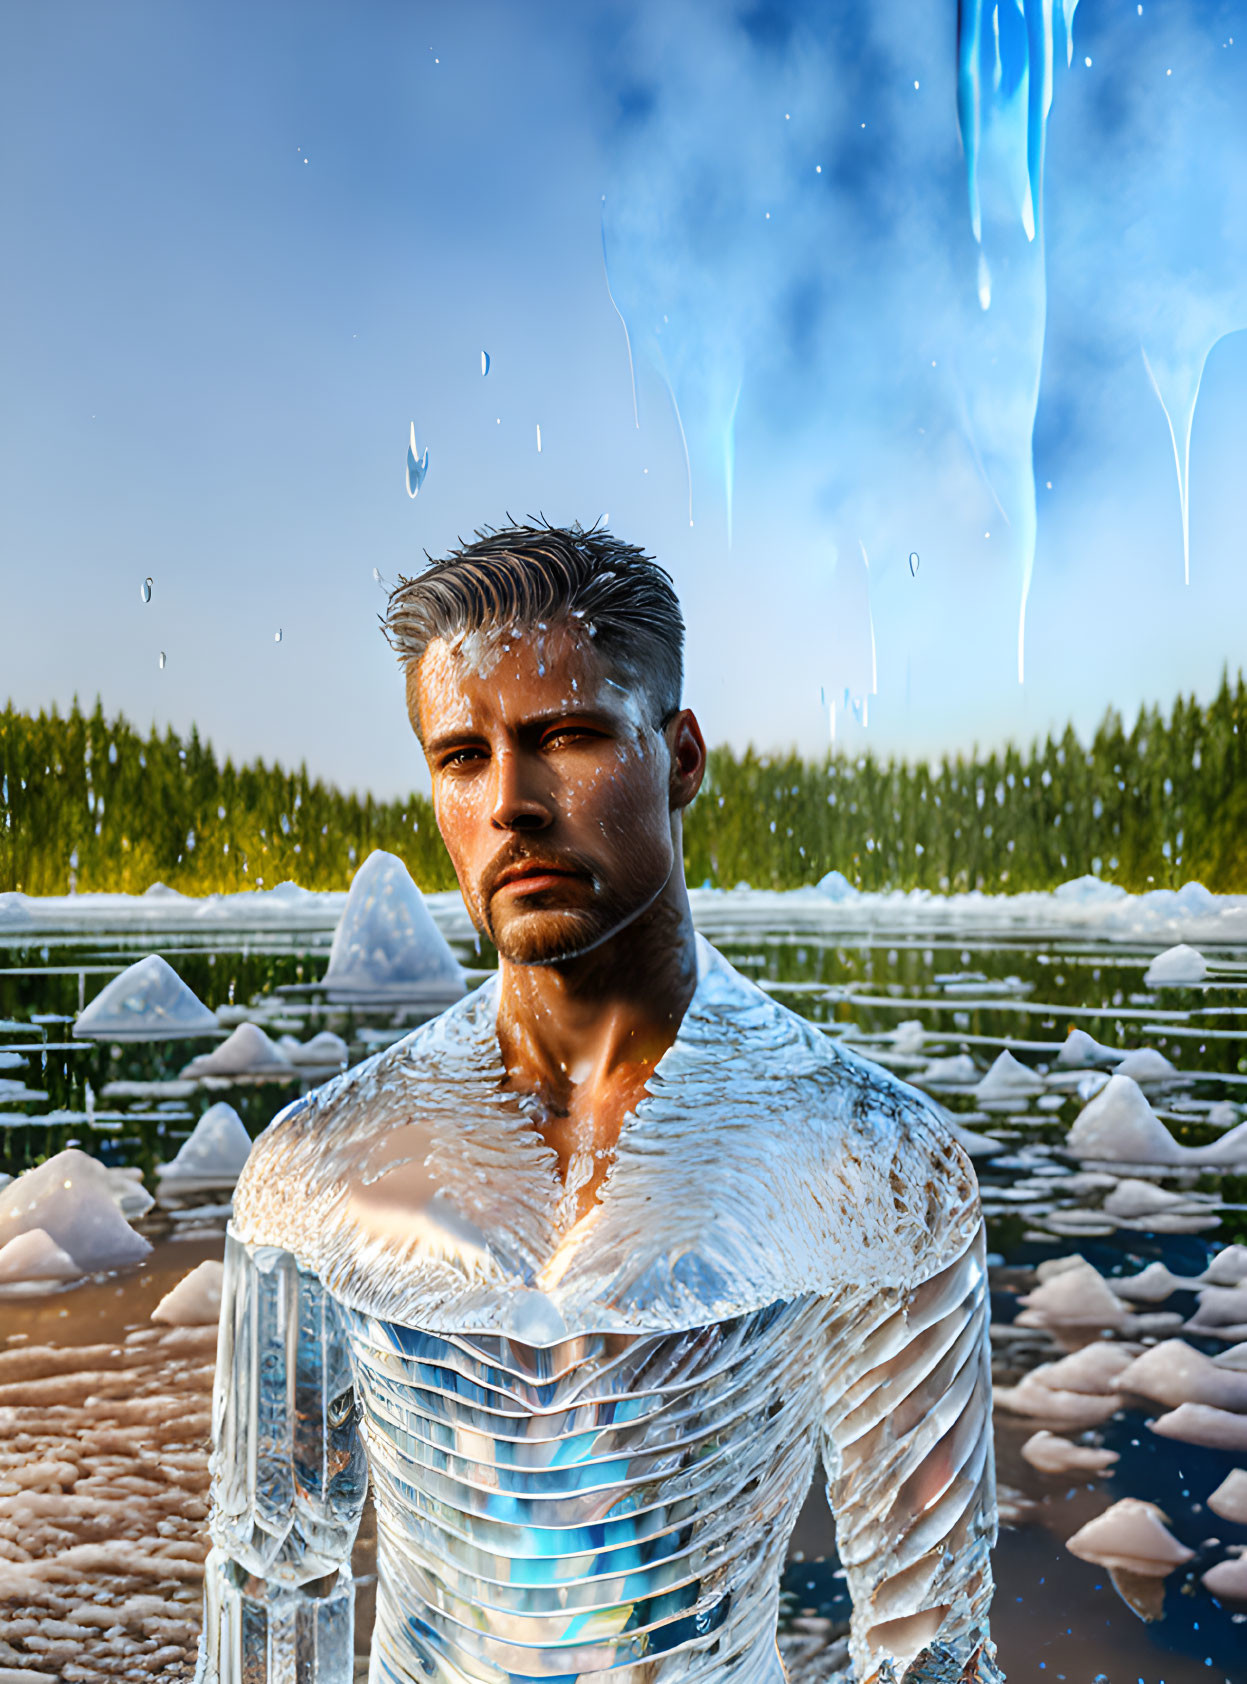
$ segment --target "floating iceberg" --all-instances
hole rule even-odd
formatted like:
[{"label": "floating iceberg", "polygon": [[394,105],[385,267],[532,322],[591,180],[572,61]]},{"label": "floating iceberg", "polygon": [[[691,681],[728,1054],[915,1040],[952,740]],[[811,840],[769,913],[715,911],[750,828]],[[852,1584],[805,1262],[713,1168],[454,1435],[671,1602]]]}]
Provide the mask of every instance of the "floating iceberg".
[{"label": "floating iceberg", "polygon": [[79,1016],[74,1026],[75,1037],[115,1040],[149,1040],[199,1037],[217,1033],[216,1018],[160,955],[150,954],[115,977]]},{"label": "floating iceberg", "polygon": [[0,1194],[0,1248],[38,1228],[72,1260],[78,1273],[84,1274],[137,1262],[151,1251],[150,1243],[129,1225],[119,1206],[119,1190],[112,1174],[101,1164],[77,1148],[69,1148],[16,1178]]},{"label": "floating iceberg", "polygon": [[1247,1415],[1199,1403],[1185,1402],[1149,1423],[1152,1431],[1162,1436],[1215,1449],[1247,1453]]},{"label": "floating iceberg", "polygon": [[1041,1279],[1036,1289],[1019,1299],[1022,1310],[1016,1319],[1017,1325],[1053,1329],[1121,1330],[1131,1322],[1131,1316],[1098,1271],[1081,1256],[1060,1260],[1065,1266]]},{"label": "floating iceberg", "polygon": [[1149,1303],[1160,1303],[1178,1290],[1193,1289],[1195,1283],[1191,1280],[1172,1274],[1162,1262],[1152,1262],[1135,1275],[1111,1278],[1108,1283],[1113,1291],[1120,1297],[1132,1302]]},{"label": "floating iceberg", "polygon": [[317,1034],[304,1044],[292,1036],[282,1036],[278,1044],[279,1050],[290,1063],[301,1069],[325,1070],[345,1067],[349,1057],[349,1048],[347,1042],[334,1032],[325,1030]]},{"label": "floating iceberg", "polygon": [[1115,1063],[1123,1057],[1121,1052],[1098,1043],[1085,1031],[1074,1027],[1069,1033],[1056,1058],[1056,1065],[1063,1069],[1075,1069],[1086,1068],[1105,1063]]},{"label": "floating iceberg", "polygon": [[847,878],[838,870],[832,870],[825,874],[815,886],[818,892],[828,899],[837,902],[857,900],[861,899],[861,892],[849,882]]},{"label": "floating iceberg", "polygon": [[1175,1408],[1186,1403],[1206,1405],[1222,1410],[1247,1411],[1247,1375],[1219,1368],[1206,1356],[1181,1339],[1170,1339],[1152,1347],[1136,1358],[1119,1374],[1117,1382],[1121,1388]]},{"label": "floating iceberg", "polygon": [[1216,1564],[1202,1575],[1202,1583],[1214,1596],[1235,1601],[1247,1601],[1247,1554],[1239,1554]]},{"label": "floating iceberg", "polygon": [[198,1056],[190,1061],[180,1073],[181,1078],[196,1080],[207,1078],[290,1077],[295,1074],[294,1068],[279,1049],[256,1024],[248,1022],[242,1024],[219,1046],[210,1053]]},{"label": "floating iceberg", "polygon": [[1207,1508],[1220,1517],[1247,1527],[1247,1470],[1237,1468],[1230,1471],[1223,1482],[1207,1499]]},{"label": "floating iceberg", "polygon": [[1167,1529],[1163,1512],[1153,1504],[1132,1498],[1123,1498],[1084,1526],[1067,1541],[1066,1547],[1079,1558],[1095,1564],[1148,1576],[1165,1576],[1175,1568],[1193,1559],[1194,1552],[1181,1544]]},{"label": "floating iceberg", "polygon": [[1154,958],[1144,974],[1144,986],[1149,987],[1198,985],[1207,979],[1208,967],[1203,955],[1195,948],[1186,944],[1179,944],[1166,950]]},{"label": "floating iceberg", "polygon": [[0,1285],[8,1286],[20,1283],[40,1283],[65,1281],[76,1278],[82,1273],[74,1261],[42,1228],[35,1227],[19,1235],[0,1248]]},{"label": "floating iceberg", "polygon": [[1201,1278],[1204,1284],[1222,1287],[1233,1287],[1247,1284],[1247,1245],[1233,1244],[1223,1249],[1214,1256]]},{"label": "floating iceberg", "polygon": [[1040,1472],[1051,1474],[1067,1474],[1073,1472],[1102,1472],[1119,1460],[1119,1453],[1111,1450],[1078,1445],[1060,1436],[1041,1429],[1031,1436],[1021,1447],[1021,1456]]},{"label": "floating iceberg", "polygon": [[1066,1149],[1083,1160],[1128,1162],[1133,1164],[1230,1166],[1247,1162],[1247,1123],[1241,1124],[1212,1145],[1200,1148],[1187,1148],[1178,1143],[1154,1111],[1136,1082],[1129,1075],[1114,1074],[1100,1093],[1089,1102],[1071,1128],[1066,1141]]},{"label": "floating iceberg", "polygon": [[353,878],[346,906],[334,937],[324,982],[332,998],[397,1000],[447,1005],[466,991],[463,973],[425,905],[420,892],[400,858],[379,849],[370,855]]},{"label": "floating iceberg", "polygon": [[1141,1086],[1165,1084],[1182,1079],[1179,1071],[1165,1056],[1155,1049],[1148,1047],[1143,1047],[1127,1053],[1117,1065],[1116,1074],[1128,1076]]},{"label": "floating iceberg", "polygon": [[174,1326],[209,1326],[217,1323],[220,1314],[224,1267],[219,1260],[205,1260],[183,1277],[159,1302],[151,1315],[151,1321]]},{"label": "floating iceberg", "polygon": [[1044,1081],[1006,1049],[1001,1052],[976,1087],[975,1096],[980,1103],[1018,1100],[1044,1092]]},{"label": "floating iceberg", "polygon": [[169,1164],[160,1166],[157,1173],[162,1191],[186,1192],[203,1189],[230,1186],[236,1182],[250,1152],[251,1141],[246,1129],[234,1108],[223,1102],[214,1105],[203,1113],[192,1132]]},{"label": "floating iceberg", "polygon": [[964,1053],[946,1057],[932,1059],[923,1070],[910,1079],[918,1085],[942,1086],[966,1086],[977,1083],[980,1078],[980,1073],[971,1055]]}]

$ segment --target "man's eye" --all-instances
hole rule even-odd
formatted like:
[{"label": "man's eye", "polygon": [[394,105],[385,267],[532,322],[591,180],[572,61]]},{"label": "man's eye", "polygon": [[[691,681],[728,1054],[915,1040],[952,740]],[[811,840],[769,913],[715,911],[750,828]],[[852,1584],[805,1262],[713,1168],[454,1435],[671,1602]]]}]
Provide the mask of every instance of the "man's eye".
[{"label": "man's eye", "polygon": [[442,769],[453,768],[469,764],[484,758],[480,749],[469,747],[451,752],[441,761]]},{"label": "man's eye", "polygon": [[600,734],[581,726],[569,726],[550,732],[543,740],[543,747],[559,747],[579,741],[590,740]]}]

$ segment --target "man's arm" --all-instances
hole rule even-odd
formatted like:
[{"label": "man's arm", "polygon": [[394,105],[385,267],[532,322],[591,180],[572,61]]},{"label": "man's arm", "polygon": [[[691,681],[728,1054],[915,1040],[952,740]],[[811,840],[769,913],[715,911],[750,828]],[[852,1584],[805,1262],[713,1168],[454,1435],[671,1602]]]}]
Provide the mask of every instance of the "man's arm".
[{"label": "man's arm", "polygon": [[989,1553],[996,1535],[985,1237],[983,1227],[960,1257],[913,1290],[885,1290],[872,1300],[839,1347],[849,1358],[838,1371],[828,1373],[822,1449],[839,1550],[852,1600],[851,1650],[857,1678],[865,1684],[993,1684],[1002,1678],[987,1629],[992,1587]]},{"label": "man's arm", "polygon": [[206,1566],[204,1629],[196,1684],[258,1684],[277,1679],[295,1684],[349,1684],[353,1674],[353,1586],[349,1562],[367,1487],[367,1468],[358,1426],[349,1354],[333,1301],[290,1253],[272,1246],[248,1246],[230,1235],[227,1244],[213,1415],[211,1549]]}]

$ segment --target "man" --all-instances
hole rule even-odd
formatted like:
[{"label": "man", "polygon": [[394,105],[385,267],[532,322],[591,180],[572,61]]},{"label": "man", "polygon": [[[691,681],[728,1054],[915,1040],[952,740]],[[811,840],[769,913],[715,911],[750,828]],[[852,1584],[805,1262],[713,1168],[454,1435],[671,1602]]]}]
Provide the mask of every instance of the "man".
[{"label": "man", "polygon": [[352,1667],[350,1552],[370,1477],[378,1521],[378,1599],[369,1679],[645,1683],[726,1678],[780,1684],[775,1618],[786,1545],[820,1448],[853,1608],[851,1655],[859,1680],[997,1680],[986,1624],[995,1523],[983,1230],[972,1168],[927,1101],[760,993],[694,932],[682,870],[681,823],[703,777],[706,750],[694,714],[680,705],[683,625],[669,579],[648,557],[600,530],[518,527],[487,533],[394,591],[386,625],[406,669],[409,712],[429,764],[437,818],[473,922],[498,948],[498,976],[430,1024],[283,1113],[257,1142],[234,1200],[217,1382],[212,1524],[201,1679],[346,1682]]}]

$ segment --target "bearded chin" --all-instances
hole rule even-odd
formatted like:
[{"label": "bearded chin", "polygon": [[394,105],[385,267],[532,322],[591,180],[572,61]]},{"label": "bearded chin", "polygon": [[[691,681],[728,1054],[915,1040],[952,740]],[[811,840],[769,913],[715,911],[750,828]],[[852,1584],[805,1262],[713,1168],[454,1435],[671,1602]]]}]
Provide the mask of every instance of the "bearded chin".
[{"label": "bearded chin", "polygon": [[501,957],[511,964],[525,966],[551,966],[576,959],[599,945],[613,933],[618,921],[604,914],[604,909],[598,908],[595,916],[561,916],[554,912],[539,913],[516,919],[499,931],[489,917],[485,921],[486,931]]}]

